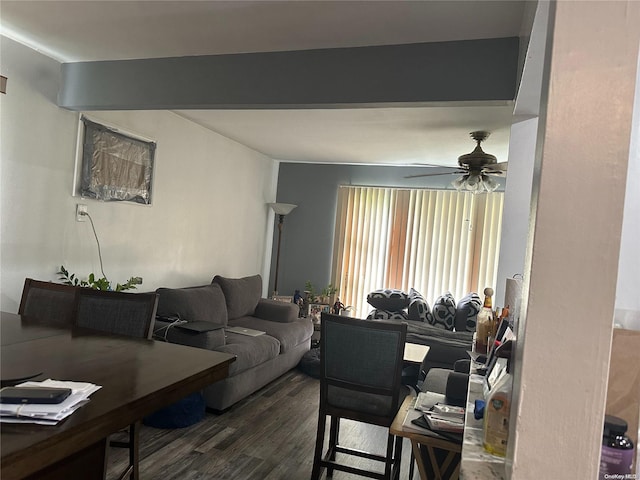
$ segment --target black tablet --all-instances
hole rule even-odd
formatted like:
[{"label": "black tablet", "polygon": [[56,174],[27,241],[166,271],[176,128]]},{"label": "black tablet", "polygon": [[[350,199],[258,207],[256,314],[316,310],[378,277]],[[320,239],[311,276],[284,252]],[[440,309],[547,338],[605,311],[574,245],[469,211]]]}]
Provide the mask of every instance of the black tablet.
[{"label": "black tablet", "polygon": [[220,329],[224,327],[224,325],[211,322],[207,321],[190,321],[174,325],[176,328],[186,330],[191,332],[198,333],[206,332]]},{"label": "black tablet", "polygon": [[0,403],[9,404],[57,404],[62,402],[71,394],[72,390],[68,388],[38,387],[28,387],[7,387],[0,389]]}]

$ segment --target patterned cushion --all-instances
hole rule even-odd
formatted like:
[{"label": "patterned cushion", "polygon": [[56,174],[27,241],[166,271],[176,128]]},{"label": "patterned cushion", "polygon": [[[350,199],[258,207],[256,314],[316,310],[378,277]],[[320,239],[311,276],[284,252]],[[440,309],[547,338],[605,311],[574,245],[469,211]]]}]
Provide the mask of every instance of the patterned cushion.
[{"label": "patterned cushion", "polygon": [[381,289],[369,293],[367,297],[367,302],[376,309],[385,310],[394,312],[403,310],[409,305],[409,298],[407,294],[401,290],[395,289]]},{"label": "patterned cushion", "polygon": [[455,320],[454,322],[456,331],[466,331],[473,332],[476,330],[477,316],[482,306],[482,302],[478,294],[474,292],[469,293],[458,302],[456,308]]},{"label": "patterned cushion", "polygon": [[371,311],[367,317],[368,320],[394,320],[403,321],[408,319],[407,314],[403,311],[390,311],[378,309]]},{"label": "patterned cushion", "polygon": [[434,323],[429,318],[431,315],[431,310],[429,304],[421,294],[412,288],[411,287],[409,294],[409,302],[407,318],[410,320]]},{"label": "patterned cushion", "polygon": [[432,325],[444,328],[453,331],[455,324],[456,304],[454,298],[450,292],[447,292],[439,297],[434,304],[432,311]]}]

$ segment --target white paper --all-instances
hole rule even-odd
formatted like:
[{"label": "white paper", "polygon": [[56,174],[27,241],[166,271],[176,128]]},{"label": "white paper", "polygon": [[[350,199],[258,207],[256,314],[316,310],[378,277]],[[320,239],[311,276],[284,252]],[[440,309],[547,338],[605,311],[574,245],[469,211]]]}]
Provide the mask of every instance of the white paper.
[{"label": "white paper", "polygon": [[103,387],[94,384],[82,382],[62,381],[48,379],[41,382],[28,381],[16,386],[21,387],[40,387],[69,388],[73,391],[64,401],[58,404],[0,404],[0,422],[9,423],[33,423],[50,425],[55,424],[70,415],[79,408],[89,402],[89,396],[98,390]]}]

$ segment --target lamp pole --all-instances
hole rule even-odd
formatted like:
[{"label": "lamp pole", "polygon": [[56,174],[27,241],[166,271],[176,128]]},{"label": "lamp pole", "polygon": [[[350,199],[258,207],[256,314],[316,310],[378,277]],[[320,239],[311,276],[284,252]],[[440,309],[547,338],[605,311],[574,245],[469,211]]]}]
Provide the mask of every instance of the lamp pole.
[{"label": "lamp pole", "polygon": [[292,204],[278,203],[269,203],[271,207],[278,216],[278,237],[276,253],[276,262],[275,269],[274,288],[273,295],[277,295],[278,291],[278,284],[279,270],[280,256],[282,233],[285,215],[289,214],[297,206]]},{"label": "lamp pole", "polygon": [[277,250],[275,271],[274,288],[274,295],[277,295],[278,291],[278,279],[279,269],[280,255],[282,232],[284,220],[285,215],[280,213],[279,217],[278,228],[279,233],[278,234]]}]

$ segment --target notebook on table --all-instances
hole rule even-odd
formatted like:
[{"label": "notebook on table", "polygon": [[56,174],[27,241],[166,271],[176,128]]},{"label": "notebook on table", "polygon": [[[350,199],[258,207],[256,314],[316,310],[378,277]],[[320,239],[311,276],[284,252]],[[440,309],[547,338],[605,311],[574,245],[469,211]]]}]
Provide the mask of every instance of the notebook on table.
[{"label": "notebook on table", "polygon": [[245,335],[249,336],[253,336],[253,337],[265,334],[266,332],[253,329],[244,327],[234,326],[230,326],[226,327],[226,329],[227,333],[228,332]]}]

